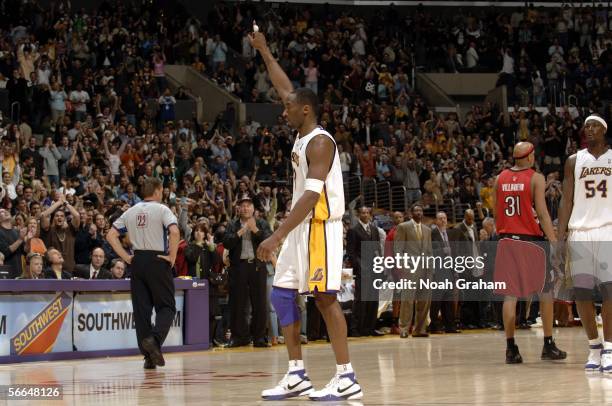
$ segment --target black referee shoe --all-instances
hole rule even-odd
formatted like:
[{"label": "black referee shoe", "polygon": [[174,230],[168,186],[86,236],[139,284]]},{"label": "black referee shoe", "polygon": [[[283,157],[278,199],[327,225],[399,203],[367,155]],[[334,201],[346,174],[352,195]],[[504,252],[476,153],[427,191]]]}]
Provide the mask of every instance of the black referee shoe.
[{"label": "black referee shoe", "polygon": [[146,369],[156,369],[156,365],[153,362],[149,357],[146,357],[145,359],[143,368]]},{"label": "black referee shoe", "polygon": [[141,345],[143,349],[148,355],[154,365],[159,366],[165,366],[165,361],[161,352],[157,344],[157,343],[153,337],[148,337],[142,340]]},{"label": "black referee shoe", "polygon": [[518,346],[514,345],[513,347],[507,348],[506,353],[506,364],[518,364],[523,362],[522,357],[519,352]]},{"label": "black referee shoe", "polygon": [[551,344],[543,346],[541,357],[542,360],[561,360],[566,359],[567,353],[557,348],[555,342],[554,344],[554,340]]}]

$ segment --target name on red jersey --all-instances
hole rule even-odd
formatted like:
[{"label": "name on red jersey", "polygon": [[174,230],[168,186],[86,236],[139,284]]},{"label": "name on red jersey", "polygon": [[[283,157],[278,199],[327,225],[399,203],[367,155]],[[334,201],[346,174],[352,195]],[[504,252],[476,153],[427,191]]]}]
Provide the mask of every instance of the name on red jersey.
[{"label": "name on red jersey", "polygon": [[525,184],[521,183],[519,184],[502,184],[502,191],[507,192],[513,192],[520,191],[524,191],[525,187]]}]

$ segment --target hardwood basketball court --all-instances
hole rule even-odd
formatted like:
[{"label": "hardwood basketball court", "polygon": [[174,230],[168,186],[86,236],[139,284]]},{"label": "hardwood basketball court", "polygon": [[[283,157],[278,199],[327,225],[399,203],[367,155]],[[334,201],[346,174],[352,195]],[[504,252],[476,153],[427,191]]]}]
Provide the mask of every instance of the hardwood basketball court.
[{"label": "hardwood basketball court", "polygon": [[[540,361],[542,330],[535,328],[528,331],[518,331],[517,341],[524,359],[523,365],[505,365],[505,340],[500,332],[484,331],[449,335],[402,339],[395,337],[350,339],[352,361],[365,395],[362,401],[338,402],[340,404],[393,405],[425,404],[430,405],[478,404],[485,405],[565,404],[598,405],[612,404],[612,376],[585,373],[582,368],[587,355],[587,344],[582,328],[555,329],[556,342],[561,349],[568,351],[568,358],[563,361]],[[260,404],[313,405],[306,398],[279,402],[265,402],[260,399],[260,390],[273,386],[286,372],[287,365],[284,345],[268,349],[218,349],[202,352],[167,354],[165,367],[152,371],[143,370],[141,357],[131,357],[4,365],[0,366],[0,385],[23,383],[61,384],[64,390],[64,400],[54,402],[12,401],[7,404],[122,405],[247,405]],[[304,357],[308,372],[316,388],[324,386],[334,374],[335,364],[330,346],[323,342],[307,344],[304,348]]]}]

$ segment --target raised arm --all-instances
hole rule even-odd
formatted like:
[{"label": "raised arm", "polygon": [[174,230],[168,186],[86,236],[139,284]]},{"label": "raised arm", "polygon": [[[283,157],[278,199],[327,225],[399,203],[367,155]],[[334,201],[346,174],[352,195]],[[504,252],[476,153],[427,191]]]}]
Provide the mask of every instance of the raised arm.
[{"label": "raised arm", "polygon": [[251,46],[259,51],[263,59],[273,85],[277,91],[282,101],[285,102],[288,95],[294,91],[293,85],[272,54],[267,45],[265,37],[261,32],[255,32],[248,35]]}]

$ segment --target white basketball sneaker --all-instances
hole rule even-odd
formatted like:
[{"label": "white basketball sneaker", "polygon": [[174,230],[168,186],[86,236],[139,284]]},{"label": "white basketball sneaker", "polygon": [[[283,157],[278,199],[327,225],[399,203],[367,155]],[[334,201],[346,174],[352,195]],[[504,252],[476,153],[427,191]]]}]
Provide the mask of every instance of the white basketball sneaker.
[{"label": "white basketball sneaker", "polygon": [[602,356],[603,346],[601,343],[594,345],[590,345],[590,347],[588,359],[585,365],[585,371],[595,371],[599,372],[601,367],[601,362]]},{"label": "white basketball sneaker", "polygon": [[612,374],[612,349],[604,349],[601,353],[601,371],[606,374]]},{"label": "white basketball sneaker", "polygon": [[364,396],[360,386],[356,380],[354,372],[349,372],[351,373],[336,374],[324,388],[309,395],[309,399],[313,401],[329,401],[352,400],[360,399]]},{"label": "white basketball sneaker", "polygon": [[289,371],[274,388],[269,389],[262,391],[262,398],[265,400],[280,400],[288,398],[297,397],[311,394],[314,390],[311,382],[304,369],[301,370]]}]

